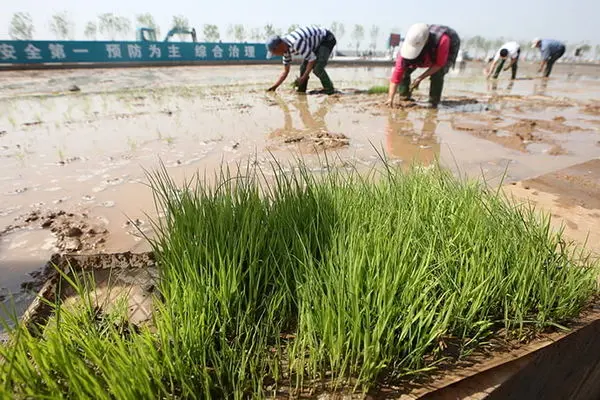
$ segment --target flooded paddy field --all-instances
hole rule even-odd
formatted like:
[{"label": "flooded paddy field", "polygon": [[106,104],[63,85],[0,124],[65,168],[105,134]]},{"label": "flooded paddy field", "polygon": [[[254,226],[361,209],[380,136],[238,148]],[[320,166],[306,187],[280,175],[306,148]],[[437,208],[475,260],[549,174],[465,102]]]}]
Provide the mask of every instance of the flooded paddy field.
[{"label": "flooded paddy field", "polygon": [[[52,253],[57,251],[86,253],[148,250],[142,234],[150,232],[149,217],[155,216],[153,200],[145,174],[163,163],[171,175],[180,181],[199,171],[211,174],[221,165],[252,162],[267,167],[272,159],[290,160],[299,153],[315,171],[322,169],[323,150],[337,164],[377,165],[383,155],[395,163],[410,164],[413,160],[427,164],[436,161],[462,175],[508,186],[517,197],[532,199],[565,221],[574,238],[583,240],[600,219],[596,194],[600,183],[600,168],[594,160],[600,157],[600,68],[560,65],[549,82],[533,79],[533,66],[523,66],[519,73],[522,78],[510,83],[504,74],[496,84],[484,81],[479,64],[462,72],[452,71],[446,79],[443,102],[438,110],[424,109],[429,84],[424,84],[415,95],[416,102],[391,109],[384,107],[385,94],[365,94],[369,87],[387,84],[391,68],[330,68],[330,74],[341,94],[332,96],[296,95],[285,83],[276,94],[264,92],[281,71],[279,66],[142,68],[133,69],[3,72],[0,76],[0,240],[0,298],[22,310],[32,298],[26,288]],[[569,184],[551,186],[560,178],[538,178],[557,173],[566,182],[583,182],[582,187],[583,204],[564,194],[570,190]],[[567,168],[580,164],[586,166],[576,172]],[[308,88],[319,88],[314,76]]]}]

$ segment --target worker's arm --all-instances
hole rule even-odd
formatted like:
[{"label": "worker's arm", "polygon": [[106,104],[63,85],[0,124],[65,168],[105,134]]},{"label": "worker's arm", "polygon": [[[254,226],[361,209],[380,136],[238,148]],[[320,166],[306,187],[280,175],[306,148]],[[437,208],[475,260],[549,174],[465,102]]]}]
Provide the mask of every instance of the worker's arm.
[{"label": "worker's arm", "polygon": [[435,64],[430,67],[414,81],[411,89],[417,89],[421,81],[434,74],[441,70],[447,64],[448,60],[451,41],[450,37],[446,33],[441,37],[436,53],[436,59]]},{"label": "worker's arm", "polygon": [[550,59],[550,46],[548,45],[544,46],[544,45],[543,41],[540,49],[542,61],[539,68],[538,73],[541,73],[544,69],[547,64],[549,59]]},{"label": "worker's arm", "polygon": [[398,54],[393,72],[391,77],[390,82],[386,104],[393,107],[394,98],[398,88],[399,83],[402,81],[405,72],[405,68],[403,60],[400,54]]},{"label": "worker's arm", "polygon": [[546,65],[547,64],[547,60],[543,60],[540,64],[540,66],[538,70],[538,73],[541,73]]},{"label": "worker's arm", "polygon": [[411,88],[412,90],[417,89],[422,81],[428,77],[434,74],[443,68],[444,67],[436,65],[429,68],[414,81]]},{"label": "worker's arm", "polygon": [[269,91],[275,91],[286,79],[289,74],[290,70],[290,64],[285,64],[284,66],[284,70],[281,74],[276,83],[267,90]]},{"label": "worker's arm", "polygon": [[309,79],[310,74],[313,69],[316,62],[316,56],[315,59],[308,62],[307,65],[306,69],[304,73],[297,81],[298,84],[302,84],[307,80]]},{"label": "worker's arm", "polygon": [[393,106],[394,98],[397,91],[398,85],[397,83],[391,82],[390,83],[388,93],[388,98],[386,102],[386,105],[388,105],[391,107]]},{"label": "worker's arm", "polygon": [[491,65],[489,69],[487,74],[487,78],[490,78],[494,72],[497,67],[497,65],[499,61],[498,59],[494,59],[494,60]]}]

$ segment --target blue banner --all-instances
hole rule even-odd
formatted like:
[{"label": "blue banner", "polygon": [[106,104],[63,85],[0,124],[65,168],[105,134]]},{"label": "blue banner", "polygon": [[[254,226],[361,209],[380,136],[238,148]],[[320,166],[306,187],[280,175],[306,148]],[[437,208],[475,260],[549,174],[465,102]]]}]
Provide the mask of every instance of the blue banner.
[{"label": "blue banner", "polygon": [[263,61],[267,59],[267,51],[264,44],[250,43],[203,43],[171,42],[138,42],[72,41],[0,41],[0,64],[31,64],[54,63],[95,63],[168,62],[212,61]]}]

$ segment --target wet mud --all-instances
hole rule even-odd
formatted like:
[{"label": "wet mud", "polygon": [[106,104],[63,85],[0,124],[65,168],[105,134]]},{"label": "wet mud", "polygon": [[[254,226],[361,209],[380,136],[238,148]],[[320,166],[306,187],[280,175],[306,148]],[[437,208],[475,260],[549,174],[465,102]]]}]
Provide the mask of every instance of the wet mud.
[{"label": "wet mud", "polygon": [[597,103],[587,104],[583,106],[582,111],[587,114],[590,114],[596,116],[600,116],[600,102],[595,102]]},{"label": "wet mud", "polygon": [[508,185],[505,189],[507,193],[519,202],[528,202],[551,215],[553,226],[557,229],[565,228],[566,237],[579,245],[583,245],[597,257],[600,257],[600,159],[594,159],[589,161]]},{"label": "wet mud", "polygon": [[107,229],[100,224],[90,222],[88,214],[79,214],[69,213],[63,210],[51,211],[36,210],[29,213],[15,218],[14,223],[7,226],[0,232],[0,237],[25,229],[38,228],[50,231],[55,238],[54,247],[59,251],[65,253],[90,252],[101,251],[104,244],[109,233]]}]

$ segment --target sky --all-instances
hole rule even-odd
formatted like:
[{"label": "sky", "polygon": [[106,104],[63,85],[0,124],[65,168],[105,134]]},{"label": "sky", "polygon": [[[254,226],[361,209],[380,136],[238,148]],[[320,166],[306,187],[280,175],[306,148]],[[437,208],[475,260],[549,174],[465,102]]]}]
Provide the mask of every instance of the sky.
[{"label": "sky", "polygon": [[[110,12],[127,17],[134,21],[137,14],[150,12],[161,27],[161,37],[169,30],[173,15],[180,14],[186,16],[202,38],[202,26],[207,23],[219,25],[223,39],[229,24],[243,24],[246,28],[261,27],[268,23],[284,29],[293,24],[318,24],[329,27],[334,20],[345,24],[346,34],[339,40],[344,48],[351,42],[350,32],[355,24],[363,25],[368,39],[371,26],[378,25],[380,33],[377,43],[379,49],[383,48],[389,34],[395,27],[403,34],[411,24],[419,22],[448,25],[456,30],[462,38],[478,35],[491,39],[502,37],[517,40],[530,40],[535,37],[552,38],[572,43],[587,42],[600,45],[600,33],[594,29],[600,14],[600,0],[506,0],[502,1],[468,0],[421,0],[414,2],[391,0],[310,0],[296,1],[254,0],[224,0],[212,2],[193,0],[168,1],[116,0],[87,1],[82,0],[21,0],[4,2],[0,16],[0,40],[9,39],[8,30],[11,17],[16,12],[29,12],[33,18],[35,29],[34,39],[45,40],[55,39],[49,29],[49,16],[66,10],[75,22],[76,39],[84,40],[83,30],[88,21],[95,20],[98,14]],[[136,34],[132,31],[129,39],[134,40]],[[370,40],[365,39],[365,47]]]}]

